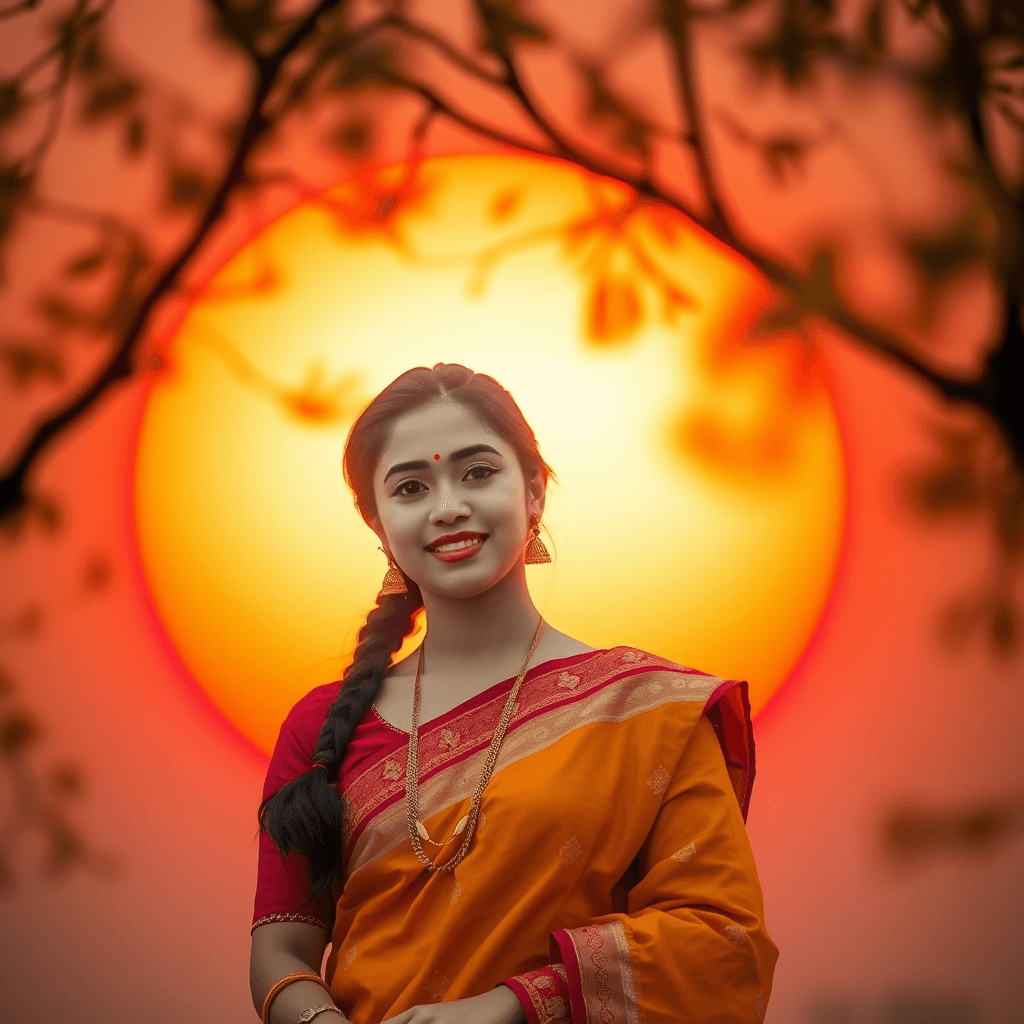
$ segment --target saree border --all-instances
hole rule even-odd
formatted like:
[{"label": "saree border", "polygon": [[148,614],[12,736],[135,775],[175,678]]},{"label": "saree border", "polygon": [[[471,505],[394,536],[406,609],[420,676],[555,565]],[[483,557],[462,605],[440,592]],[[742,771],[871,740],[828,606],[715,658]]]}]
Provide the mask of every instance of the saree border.
[{"label": "saree border", "polygon": [[638,981],[634,972],[629,950],[629,938],[624,921],[618,920],[586,925],[572,929],[562,929],[551,933],[552,959],[557,955],[566,968],[573,1024],[644,1024]]},{"label": "saree border", "polygon": [[[707,703],[709,696],[737,683],[674,664],[661,658],[628,648],[626,654],[602,671],[596,672],[591,684],[581,692],[532,695],[532,702],[512,719],[494,769],[494,775],[527,756],[538,752],[592,722],[621,722],[671,702]],[[376,861],[408,838],[404,800],[408,743],[368,766],[360,780],[371,785],[347,787],[343,820],[343,864],[346,876]],[[460,742],[450,744],[451,749],[437,757],[428,778],[420,782],[419,801],[423,821],[473,794],[488,751],[495,713],[487,729],[480,730],[479,737],[464,741],[456,727],[459,719],[439,725],[435,731],[448,732]],[[562,670],[548,688],[565,684],[579,678]],[[641,675],[649,677],[636,685],[616,686]],[[500,692],[485,704],[504,704]],[[486,826],[485,816],[478,828]]]},{"label": "saree border", "polygon": [[500,983],[507,986],[517,995],[527,1020],[527,1024],[572,1024],[566,968],[560,963],[555,963],[506,979]]},{"label": "saree border", "polygon": [[756,768],[756,756],[751,711],[749,702],[748,685],[745,681],[724,680],[709,696],[701,713],[709,718],[716,732],[733,788],[740,806],[743,820],[746,824]]}]

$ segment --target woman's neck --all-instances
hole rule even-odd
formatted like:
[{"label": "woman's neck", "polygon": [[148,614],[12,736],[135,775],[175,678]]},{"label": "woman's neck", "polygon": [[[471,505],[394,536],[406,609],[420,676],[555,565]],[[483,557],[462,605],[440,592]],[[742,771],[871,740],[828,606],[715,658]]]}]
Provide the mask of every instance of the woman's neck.
[{"label": "woman's neck", "polygon": [[[469,598],[455,598],[423,592],[427,629],[423,643],[424,671],[433,675],[473,675],[485,670],[515,662],[517,671],[530,651],[541,617],[531,598],[523,577],[519,586],[513,578],[506,586],[499,584],[485,593]],[[550,627],[545,623],[537,637],[538,649]],[[536,661],[536,648],[530,661]]]}]

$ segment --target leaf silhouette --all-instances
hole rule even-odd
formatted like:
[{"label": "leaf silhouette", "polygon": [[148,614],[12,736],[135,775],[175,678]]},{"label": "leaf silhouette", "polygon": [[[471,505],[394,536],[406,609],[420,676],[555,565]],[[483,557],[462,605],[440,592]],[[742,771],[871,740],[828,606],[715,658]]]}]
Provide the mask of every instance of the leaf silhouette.
[{"label": "leaf silhouette", "polygon": [[761,151],[772,177],[778,182],[784,183],[788,171],[798,171],[803,169],[807,148],[806,144],[800,139],[793,137],[779,137],[770,139],[762,144]]},{"label": "leaf silhouette", "polygon": [[43,867],[44,873],[52,876],[62,874],[76,864],[84,861],[86,853],[85,846],[80,834],[72,825],[51,813],[46,830],[51,843],[48,857]]},{"label": "leaf silhouette", "polygon": [[89,274],[100,268],[107,258],[108,254],[105,250],[97,250],[81,256],[69,263],[65,271],[70,276],[81,276]]},{"label": "leaf silhouette", "polygon": [[878,53],[886,53],[885,15],[881,3],[876,0],[869,10],[865,25],[865,36],[870,48]]},{"label": "leaf silhouette", "polygon": [[210,185],[205,176],[199,171],[179,166],[173,166],[169,169],[165,199],[166,205],[170,208],[188,208],[202,205],[210,191]]},{"label": "leaf silhouette", "polygon": [[511,55],[511,46],[514,40],[519,39],[541,42],[547,41],[548,37],[542,28],[527,20],[518,13],[518,4],[513,0],[477,0],[477,10],[482,20],[485,36],[485,47],[500,57],[508,59]]},{"label": "leaf silhouette", "polygon": [[84,586],[87,590],[96,592],[106,589],[112,581],[114,576],[113,566],[108,559],[101,556],[95,556],[86,561],[82,576]]},{"label": "leaf silhouette", "polygon": [[956,514],[973,513],[982,508],[989,496],[979,473],[978,464],[979,434],[973,431],[957,431],[940,428],[936,432],[943,449],[940,459],[935,463],[917,471],[907,479],[906,494],[915,508],[929,518],[938,518]]},{"label": "leaf silhouette", "polygon": [[48,776],[48,783],[51,790],[60,798],[79,798],[85,794],[85,777],[81,769],[76,765],[69,763],[62,763],[52,768]]},{"label": "leaf silhouette", "polygon": [[0,352],[14,386],[18,388],[26,387],[38,379],[61,382],[65,375],[65,368],[58,354],[50,349],[25,346],[6,346]]},{"label": "leaf silhouette", "polygon": [[126,150],[133,155],[140,153],[144,147],[147,136],[147,128],[145,119],[140,114],[133,114],[125,123],[124,141]]},{"label": "leaf silhouette", "polygon": [[91,33],[79,46],[77,58],[77,70],[84,76],[89,77],[109,69],[109,62],[99,39],[95,33]]},{"label": "leaf silhouette", "polygon": [[620,148],[645,158],[649,155],[651,127],[629,106],[609,91],[602,82],[599,67],[589,66],[583,69],[587,77],[588,97],[587,115],[594,120],[610,122],[614,130],[617,143]]},{"label": "leaf silhouette", "polygon": [[488,218],[493,222],[501,222],[510,218],[521,206],[523,199],[523,192],[520,188],[511,187],[500,192],[494,196],[488,207]]},{"label": "leaf silhouette", "polygon": [[29,197],[34,179],[34,175],[17,164],[0,165],[0,241],[2,241],[12,226],[16,209]]},{"label": "leaf silhouette", "polygon": [[915,264],[924,275],[933,280],[938,280],[961,267],[981,261],[987,254],[988,248],[976,230],[966,223],[961,223],[950,231],[941,235],[924,237],[907,237],[904,242],[905,249]]},{"label": "leaf silhouette", "polygon": [[0,125],[14,118],[22,108],[23,102],[19,84],[16,80],[0,83]]},{"label": "leaf silhouette", "polygon": [[127,78],[107,82],[96,87],[88,96],[82,110],[82,118],[86,121],[97,121],[109,116],[129,105],[139,94],[139,85],[135,82]]},{"label": "leaf silhouette", "polygon": [[58,295],[49,294],[41,297],[38,302],[37,307],[40,313],[55,327],[65,329],[87,326],[90,318]]},{"label": "leaf silhouette", "polygon": [[993,609],[990,624],[990,637],[993,645],[1000,654],[1007,655],[1013,652],[1016,648],[1020,635],[1016,612],[1007,599],[999,599]]},{"label": "leaf silhouette", "polygon": [[13,620],[12,632],[20,638],[27,638],[37,634],[43,625],[44,617],[42,609],[37,605],[32,604],[23,608]]},{"label": "leaf silhouette", "polygon": [[368,83],[393,83],[401,80],[395,68],[391,49],[385,43],[373,43],[356,47],[339,62],[339,67],[332,83],[335,89],[346,90]]},{"label": "leaf silhouette", "polygon": [[641,300],[632,283],[623,279],[606,277],[597,281],[590,294],[588,306],[588,333],[594,341],[607,342],[625,339],[634,333],[641,323],[643,312]]},{"label": "leaf silhouette", "polygon": [[1018,797],[999,800],[988,800],[971,807],[946,811],[934,811],[916,808],[900,808],[887,812],[882,827],[882,840],[885,851],[889,856],[904,859],[942,850],[964,849],[973,852],[986,848],[1021,828],[1024,823],[1024,801]]},{"label": "leaf silhouette", "polygon": [[728,422],[714,408],[693,408],[686,411],[680,418],[677,430],[678,444],[707,467],[731,473],[776,472],[789,465],[793,454],[793,444],[780,420],[768,420],[753,428]]},{"label": "leaf silhouette", "polygon": [[330,140],[333,145],[352,156],[364,156],[368,151],[372,141],[372,128],[369,122],[364,119],[354,119],[344,123],[330,136]]},{"label": "leaf silhouette", "polygon": [[37,725],[34,720],[24,713],[16,713],[9,716],[0,723],[0,756],[11,757],[19,755],[32,743],[38,740],[41,734]]}]

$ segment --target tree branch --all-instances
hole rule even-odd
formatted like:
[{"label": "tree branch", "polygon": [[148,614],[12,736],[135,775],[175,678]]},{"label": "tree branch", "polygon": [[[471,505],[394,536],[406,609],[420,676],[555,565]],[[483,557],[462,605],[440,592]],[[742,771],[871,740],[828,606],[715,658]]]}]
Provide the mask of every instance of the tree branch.
[{"label": "tree branch", "polygon": [[734,245],[736,241],[735,235],[722,208],[711,170],[702,129],[702,121],[697,104],[691,70],[692,64],[692,53],[690,45],[689,15],[684,8],[683,0],[662,0],[660,14],[675,57],[674,65],[677,81],[687,123],[687,133],[692,142],[699,177],[710,212],[710,219],[703,225],[728,244]]},{"label": "tree branch", "polygon": [[230,193],[243,178],[247,157],[272,123],[263,116],[263,107],[285,59],[305,41],[323,14],[339,5],[344,0],[322,0],[293,30],[271,56],[262,58],[246,118],[227,168],[191,235],[143,297],[106,365],[81,394],[48,417],[35,428],[11,466],[0,479],[0,520],[16,515],[26,507],[28,499],[26,480],[30,468],[39,456],[65,429],[88,411],[118,382],[131,376],[133,356],[154,309],[222,216]]}]

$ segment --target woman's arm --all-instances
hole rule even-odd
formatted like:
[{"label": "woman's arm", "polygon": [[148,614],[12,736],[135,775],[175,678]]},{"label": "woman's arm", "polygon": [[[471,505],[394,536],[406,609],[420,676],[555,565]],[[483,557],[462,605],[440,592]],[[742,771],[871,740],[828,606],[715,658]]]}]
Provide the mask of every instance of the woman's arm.
[{"label": "woman's arm", "polygon": [[[257,927],[252,934],[250,965],[250,992],[258,1015],[262,1014],[263,1001],[271,988],[279,979],[294,973],[311,973],[319,975],[329,938],[327,929],[301,922],[272,922]],[[327,991],[312,981],[302,980],[288,985],[274,998],[271,1010],[271,1024],[296,1024],[303,1009],[334,1004]],[[348,1018],[327,1011],[313,1019],[316,1024],[340,1024]]]},{"label": "woman's arm", "polygon": [[[756,1024],[764,1019],[779,951],[765,930],[762,893],[739,799],[712,722],[704,715],[697,723],[671,778],[647,780],[652,790],[664,793],[656,820],[640,853],[640,881],[628,891],[626,912],[610,913],[552,932],[551,963],[565,966],[570,1012],[564,1013],[561,999],[535,1000],[531,1024],[554,1024],[568,1016],[574,1024],[602,1019],[609,1013],[617,1020],[645,1019],[648,1024],[674,1024],[712,1020],[726,1024]],[[528,976],[508,980],[522,984]],[[553,989],[548,983],[540,997]]]}]

